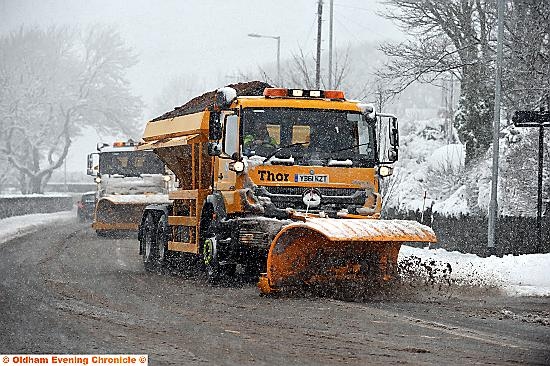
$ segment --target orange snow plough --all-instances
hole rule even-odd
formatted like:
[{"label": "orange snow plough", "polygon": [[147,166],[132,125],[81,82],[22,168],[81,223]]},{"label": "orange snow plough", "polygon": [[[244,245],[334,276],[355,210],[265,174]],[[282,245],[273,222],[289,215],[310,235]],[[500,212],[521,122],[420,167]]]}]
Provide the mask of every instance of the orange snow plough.
[{"label": "orange snow plough", "polygon": [[381,205],[380,182],[391,175],[398,152],[398,129],[396,116],[374,112],[372,105],[346,100],[342,91],[272,88],[260,81],[233,85],[203,95],[147,123],[139,150],[153,150],[175,175],[178,189],[168,194],[172,203],[145,207],[139,231],[140,249],[146,269],[154,269],[164,265],[169,252],[182,252],[194,255],[201,260],[211,282],[221,281],[239,272],[260,277],[259,288],[264,293],[275,292],[291,286],[314,285],[343,280],[372,282],[387,281],[395,276],[400,245],[405,242],[434,242],[436,237],[430,228],[412,221],[380,220]]},{"label": "orange snow plough", "polygon": [[301,220],[288,225],[279,232],[271,244],[267,260],[267,270],[260,278],[259,287],[263,293],[272,293],[287,287],[310,285],[321,285],[341,281],[360,281],[374,283],[389,281],[395,278],[397,269],[397,259],[401,244],[405,242],[435,242],[436,238],[432,230],[413,221],[397,220],[353,219],[336,219],[300,216]]}]

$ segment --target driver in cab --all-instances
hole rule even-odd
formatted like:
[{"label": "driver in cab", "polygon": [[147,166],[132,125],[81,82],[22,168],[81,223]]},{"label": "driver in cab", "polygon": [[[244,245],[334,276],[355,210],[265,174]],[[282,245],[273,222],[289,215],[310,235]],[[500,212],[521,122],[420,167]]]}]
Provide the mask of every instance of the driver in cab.
[{"label": "driver in cab", "polygon": [[269,135],[266,125],[258,123],[253,125],[252,129],[244,136],[243,141],[243,146],[246,153],[254,154],[258,148],[263,148],[272,149],[277,147],[277,143],[275,139]]}]

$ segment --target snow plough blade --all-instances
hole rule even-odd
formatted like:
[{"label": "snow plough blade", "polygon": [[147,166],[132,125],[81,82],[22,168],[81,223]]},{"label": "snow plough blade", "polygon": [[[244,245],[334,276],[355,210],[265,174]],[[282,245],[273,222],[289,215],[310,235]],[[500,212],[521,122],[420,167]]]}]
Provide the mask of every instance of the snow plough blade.
[{"label": "snow plough blade", "polygon": [[407,242],[436,242],[436,237],[432,229],[415,221],[363,219],[316,218],[305,218],[303,222],[294,222],[284,227],[276,236],[270,246],[267,262],[267,272],[261,275],[258,285],[262,293],[267,294],[282,291],[289,288],[325,285],[342,282],[359,282],[367,284],[384,283],[395,278],[397,271],[397,259],[401,244]]},{"label": "snow plough blade", "polygon": [[101,198],[96,205],[95,219],[92,226],[95,230],[104,231],[114,231],[118,230],[125,231],[137,231],[145,207],[150,204],[161,204],[170,202],[167,195],[113,195]]}]

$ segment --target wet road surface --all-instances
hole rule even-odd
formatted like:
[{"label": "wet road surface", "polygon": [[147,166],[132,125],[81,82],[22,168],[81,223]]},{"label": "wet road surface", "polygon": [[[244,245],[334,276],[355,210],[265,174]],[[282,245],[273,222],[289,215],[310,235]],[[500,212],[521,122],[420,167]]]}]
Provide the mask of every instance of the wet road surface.
[{"label": "wet road surface", "polygon": [[119,353],[148,354],[152,365],[241,365],[428,364],[550,364],[550,298],[507,297],[489,289],[445,288],[441,290],[419,286],[416,290],[400,288],[389,295],[354,302],[328,298],[298,296],[273,298],[260,296],[254,284],[250,281],[215,287],[207,284],[202,276],[190,276],[184,272],[166,274],[148,273],[143,268],[136,238],[100,239],[88,226],[75,221],[55,225],[0,245],[0,353],[72,353]]}]

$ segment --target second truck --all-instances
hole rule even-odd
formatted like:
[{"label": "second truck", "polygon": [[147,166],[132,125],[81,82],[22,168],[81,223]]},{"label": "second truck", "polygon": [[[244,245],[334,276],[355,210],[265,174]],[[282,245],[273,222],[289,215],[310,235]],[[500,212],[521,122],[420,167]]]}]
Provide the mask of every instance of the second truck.
[{"label": "second truck", "polygon": [[97,185],[96,198],[92,227],[99,236],[106,236],[110,234],[124,232],[137,232],[144,208],[151,203],[168,204],[168,185],[170,181],[170,175],[166,174],[165,165],[152,151],[135,151],[135,143],[131,140],[127,141],[116,141],[112,145],[101,143],[97,145],[97,152],[88,155],[88,175],[92,175]]},{"label": "second truck", "polygon": [[405,242],[433,242],[437,239],[431,229],[414,221],[380,220],[381,203],[380,180],[390,175],[398,154],[397,117],[375,112],[373,106],[345,99],[343,91],[272,88],[260,81],[232,85],[203,95],[147,123],[139,150],[153,150],[176,176],[178,188],[169,194],[172,203],[145,207],[139,231],[140,251],[146,269],[154,269],[164,265],[170,252],[181,252],[196,256],[201,260],[211,282],[215,282],[234,274],[238,265],[250,273],[261,274],[258,286],[263,293],[271,293],[295,287],[325,285],[330,283],[349,282],[368,284],[390,281],[397,274],[397,259],[401,244]]}]

